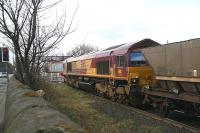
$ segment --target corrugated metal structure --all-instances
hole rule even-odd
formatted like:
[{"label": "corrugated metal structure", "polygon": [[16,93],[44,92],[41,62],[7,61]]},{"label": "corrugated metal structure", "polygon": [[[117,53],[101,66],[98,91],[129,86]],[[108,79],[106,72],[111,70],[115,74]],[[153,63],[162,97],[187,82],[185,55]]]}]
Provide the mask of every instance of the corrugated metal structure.
[{"label": "corrugated metal structure", "polygon": [[[149,63],[152,67],[154,71],[155,75],[155,79],[157,79],[160,83],[158,89],[161,91],[146,91],[146,93],[163,97],[191,102],[192,103],[198,103],[197,106],[200,107],[200,60],[199,62],[200,54],[200,39],[198,38],[194,39],[178,42],[167,44],[151,48],[147,48],[142,50],[146,59],[147,59]],[[200,108],[196,110],[200,113]]]},{"label": "corrugated metal structure", "polygon": [[200,39],[193,39],[191,40],[184,41],[158,46],[159,47],[147,48],[143,50],[142,50],[146,58],[150,64],[153,68],[157,76],[168,76],[187,77],[200,77],[200,60],[199,62],[200,54]]}]

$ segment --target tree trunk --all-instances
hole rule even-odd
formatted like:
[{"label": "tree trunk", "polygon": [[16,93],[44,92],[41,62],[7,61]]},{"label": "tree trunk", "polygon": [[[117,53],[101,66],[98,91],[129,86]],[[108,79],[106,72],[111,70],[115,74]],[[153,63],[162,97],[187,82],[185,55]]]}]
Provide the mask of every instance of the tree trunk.
[{"label": "tree trunk", "polygon": [[[20,59],[19,61],[19,57],[18,54],[15,54],[16,65],[16,69],[17,77],[22,83],[25,83],[23,73],[22,65]],[[15,52],[17,52],[16,50]]]}]

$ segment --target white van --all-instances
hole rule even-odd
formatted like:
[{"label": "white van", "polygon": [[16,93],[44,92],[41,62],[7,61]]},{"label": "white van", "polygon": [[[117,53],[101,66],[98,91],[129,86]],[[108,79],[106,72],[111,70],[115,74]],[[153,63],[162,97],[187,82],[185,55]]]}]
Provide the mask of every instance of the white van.
[{"label": "white van", "polygon": [[6,78],[7,76],[7,72],[0,72],[0,78]]}]

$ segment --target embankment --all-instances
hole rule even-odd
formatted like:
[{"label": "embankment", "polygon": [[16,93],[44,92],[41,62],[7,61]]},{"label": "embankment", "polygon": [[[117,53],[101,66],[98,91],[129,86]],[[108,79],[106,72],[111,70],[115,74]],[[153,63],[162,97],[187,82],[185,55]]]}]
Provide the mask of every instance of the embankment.
[{"label": "embankment", "polygon": [[32,92],[29,87],[22,84],[14,78],[11,78],[10,83],[9,81],[8,87],[6,105],[5,121],[4,128],[4,133],[46,133],[46,132],[50,133],[54,133],[59,132],[59,133],[72,132],[78,132],[80,133],[85,131],[79,126],[79,125],[75,123],[65,115],[60,112],[57,110],[49,103],[41,97],[37,96],[25,96],[24,94],[28,92]]}]

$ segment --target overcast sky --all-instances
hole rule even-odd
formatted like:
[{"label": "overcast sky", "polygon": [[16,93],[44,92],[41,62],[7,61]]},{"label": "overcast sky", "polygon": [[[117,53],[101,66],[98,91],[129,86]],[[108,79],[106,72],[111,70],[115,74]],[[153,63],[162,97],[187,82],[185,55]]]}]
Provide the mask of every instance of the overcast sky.
[{"label": "overcast sky", "polygon": [[[70,17],[78,6],[78,10],[75,17],[73,24],[73,28],[77,27],[76,31],[68,36],[60,43],[59,48],[55,53],[65,53],[72,48],[77,44],[85,43],[97,46],[100,48],[104,48],[118,44],[140,40],[146,38],[150,38],[160,43],[172,42],[177,41],[185,40],[200,37],[200,0],[62,0],[65,2],[57,7],[57,13],[61,13],[59,10],[63,11],[63,8],[66,8],[67,14]],[[46,0],[46,2],[51,2],[48,0]],[[53,16],[54,14],[50,14]]]},{"label": "overcast sky", "polygon": [[103,48],[127,42],[135,41],[146,38],[150,38],[160,43],[172,42],[177,41],[200,37],[200,0],[78,0],[68,0],[67,5],[72,7],[70,12],[74,11],[77,4],[79,6],[78,11],[75,18],[74,22],[74,26],[77,26],[77,30],[73,33],[65,38],[60,44],[61,50],[64,52],[72,48],[75,44],[86,43],[97,46]]}]

